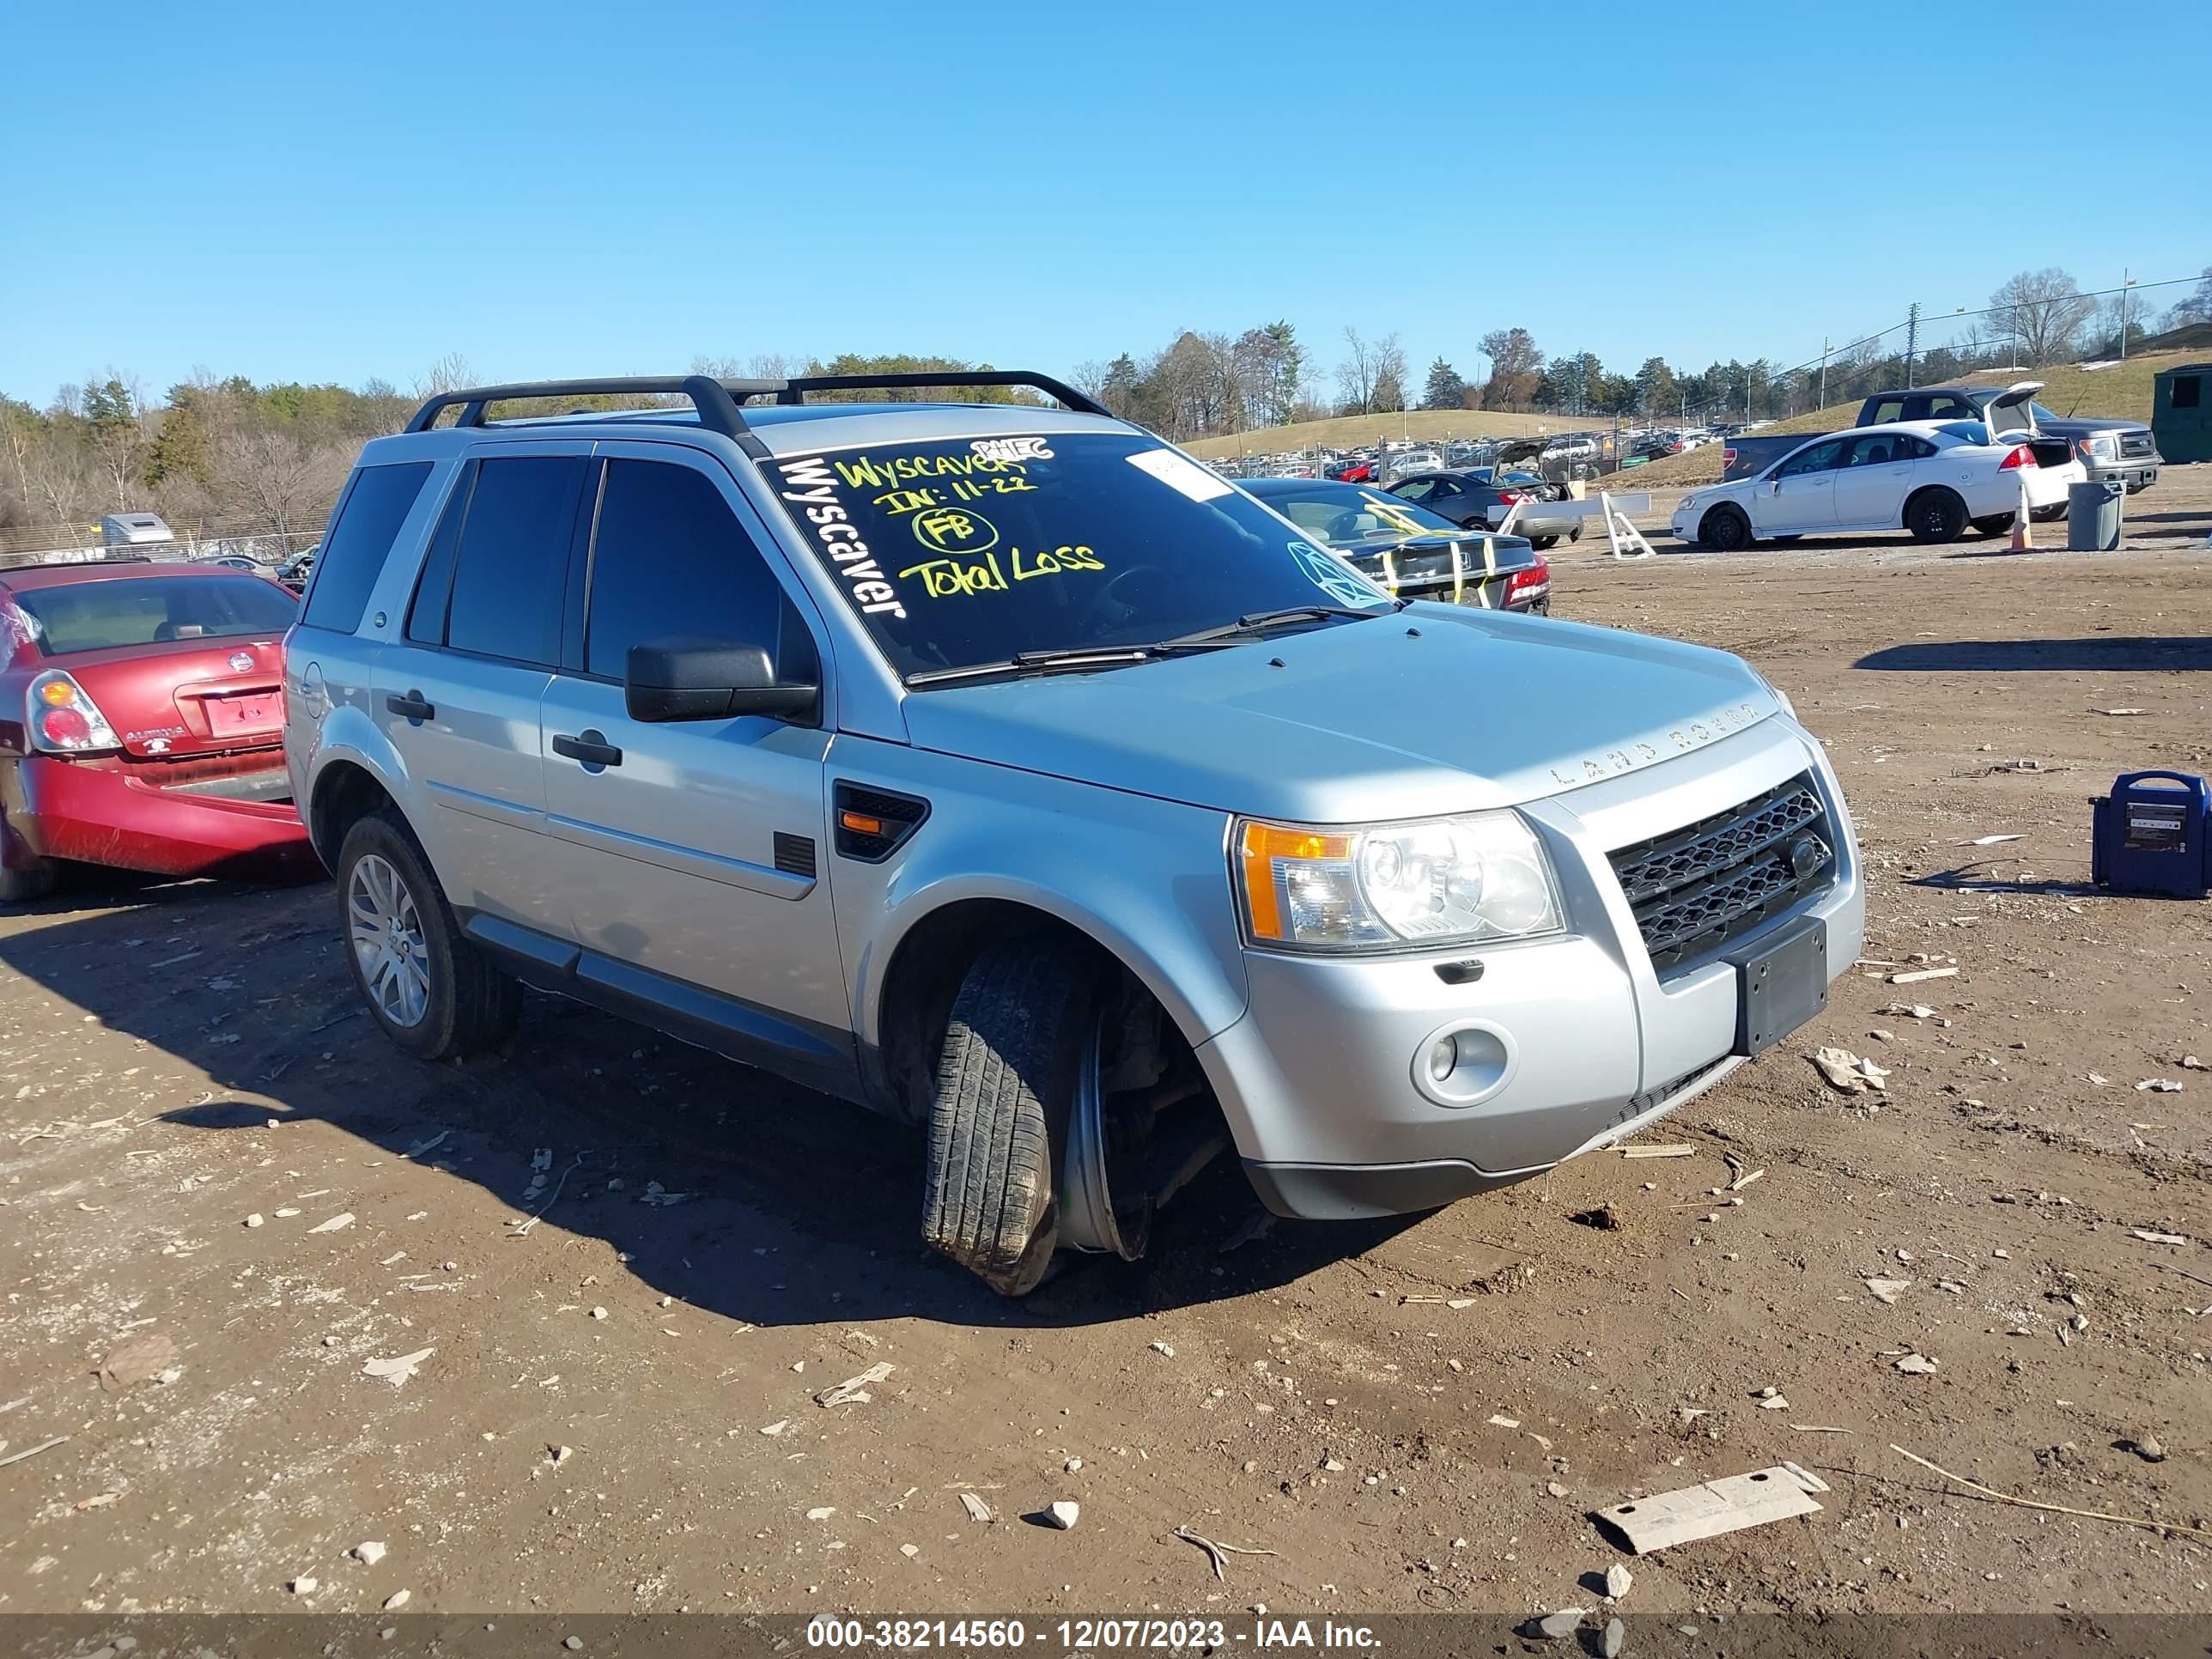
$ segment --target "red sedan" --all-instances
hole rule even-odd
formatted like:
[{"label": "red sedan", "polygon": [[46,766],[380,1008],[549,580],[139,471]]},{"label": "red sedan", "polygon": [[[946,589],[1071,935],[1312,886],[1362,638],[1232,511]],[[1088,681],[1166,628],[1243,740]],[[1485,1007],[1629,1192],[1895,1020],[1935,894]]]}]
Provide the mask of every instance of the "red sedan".
[{"label": "red sedan", "polygon": [[183,876],[311,874],[318,866],[290,796],[283,757],[282,641],[299,604],[288,590],[259,574],[208,566],[97,562],[0,570],[0,902],[25,902],[52,887],[58,860]]}]

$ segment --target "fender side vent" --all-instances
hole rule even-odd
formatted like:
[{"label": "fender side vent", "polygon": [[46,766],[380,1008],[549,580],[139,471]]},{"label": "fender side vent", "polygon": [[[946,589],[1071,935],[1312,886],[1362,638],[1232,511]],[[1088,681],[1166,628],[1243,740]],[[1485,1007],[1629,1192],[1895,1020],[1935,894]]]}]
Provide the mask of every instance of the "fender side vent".
[{"label": "fender side vent", "polygon": [[774,864],[777,870],[785,873],[812,878],[817,874],[815,842],[810,838],[782,832],[775,832],[773,836]]},{"label": "fender side vent", "polygon": [[881,863],[908,840],[928,817],[931,807],[927,799],[840,781],[833,788],[833,811],[836,826],[835,848],[841,856],[863,862]]}]

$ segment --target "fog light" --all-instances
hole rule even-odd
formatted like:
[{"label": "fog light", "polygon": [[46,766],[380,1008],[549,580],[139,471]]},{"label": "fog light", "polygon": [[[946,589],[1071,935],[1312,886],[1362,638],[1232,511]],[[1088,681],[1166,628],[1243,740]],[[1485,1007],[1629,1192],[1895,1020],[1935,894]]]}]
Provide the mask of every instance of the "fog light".
[{"label": "fog light", "polygon": [[1439,1105],[1454,1108],[1473,1105],[1497,1092],[1510,1079],[1517,1058],[1512,1041],[1503,1030],[1486,1022],[1462,1020],[1432,1035],[1415,1054],[1413,1080],[1422,1093]]},{"label": "fog light", "polygon": [[1437,1039],[1431,1048],[1428,1062],[1431,1077],[1438,1083],[1444,1082],[1456,1067],[1458,1061],[1457,1045],[1455,1036],[1448,1035]]}]

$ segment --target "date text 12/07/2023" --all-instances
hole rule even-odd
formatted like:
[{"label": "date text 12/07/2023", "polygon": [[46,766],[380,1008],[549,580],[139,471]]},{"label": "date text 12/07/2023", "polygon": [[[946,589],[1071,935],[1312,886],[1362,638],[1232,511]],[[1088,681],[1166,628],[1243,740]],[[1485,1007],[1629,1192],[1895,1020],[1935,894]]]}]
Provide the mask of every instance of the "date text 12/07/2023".
[{"label": "date text 12/07/2023", "polygon": [[1103,1650],[1198,1653],[1218,1652],[1234,1642],[1258,1648],[1372,1650],[1381,1647],[1380,1635],[1370,1627],[1346,1620],[1263,1618],[1233,1631],[1225,1620],[1199,1618],[1073,1618],[1048,1622],[1014,1619],[818,1617],[808,1620],[805,1640],[811,1650],[1059,1650],[1095,1652]]}]

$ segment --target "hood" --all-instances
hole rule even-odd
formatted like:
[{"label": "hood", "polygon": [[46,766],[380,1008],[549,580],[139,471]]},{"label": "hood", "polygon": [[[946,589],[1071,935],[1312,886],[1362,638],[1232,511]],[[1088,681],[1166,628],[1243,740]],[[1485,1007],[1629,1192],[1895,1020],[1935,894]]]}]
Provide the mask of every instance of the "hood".
[{"label": "hood", "polygon": [[2035,421],[2040,435],[2069,439],[2083,438],[2103,433],[2148,433],[2150,429],[2147,423],[2130,419],[2081,416]]},{"label": "hood", "polygon": [[1125,669],[932,690],[910,694],[902,704],[910,737],[918,747],[1231,812],[1320,823],[1427,816],[1520,804],[1666,760],[1730,734],[1776,713],[1776,701],[1746,664],[1723,653],[1635,633],[1419,603],[1398,614]]}]

